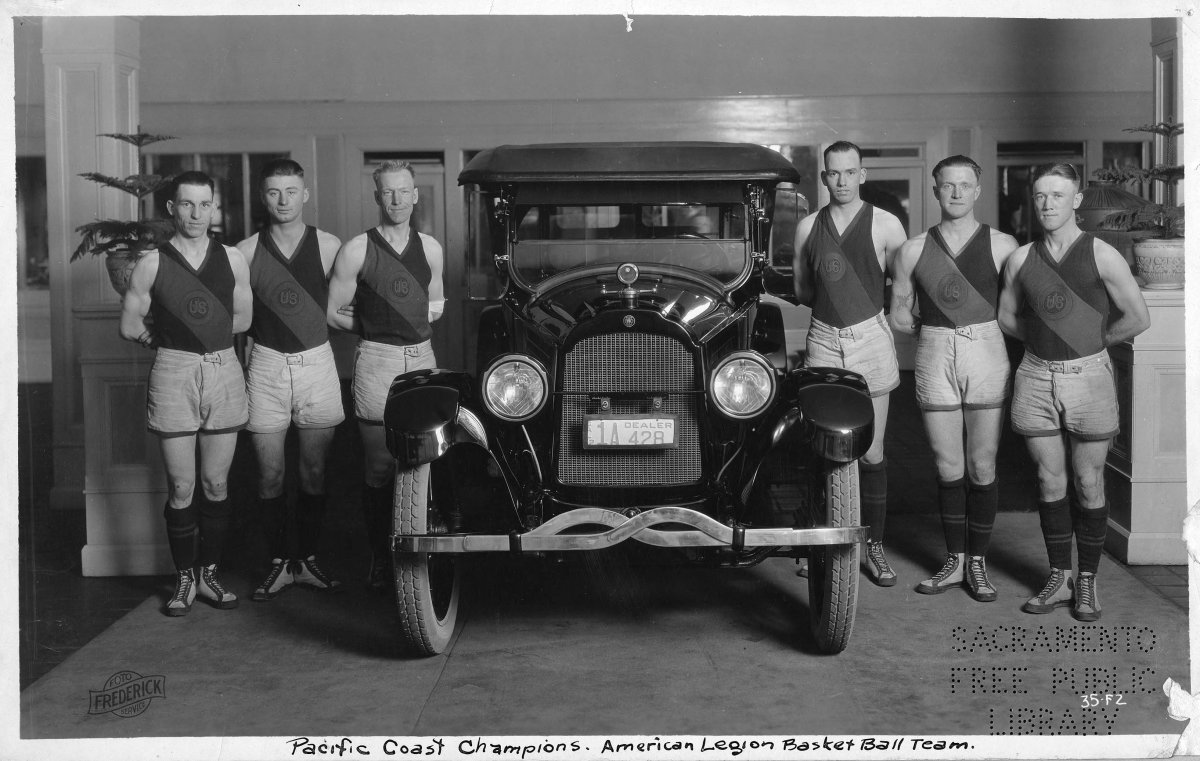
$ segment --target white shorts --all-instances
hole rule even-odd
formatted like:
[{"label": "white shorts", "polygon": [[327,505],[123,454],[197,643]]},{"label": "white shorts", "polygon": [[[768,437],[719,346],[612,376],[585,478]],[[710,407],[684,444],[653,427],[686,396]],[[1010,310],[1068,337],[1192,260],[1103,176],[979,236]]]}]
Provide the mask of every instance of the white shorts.
[{"label": "white shorts", "polygon": [[996,321],[954,328],[921,326],[915,360],[915,387],[920,409],[934,411],[945,410],[1002,408],[1007,395],[1010,364],[1002,333]]},{"label": "white shorts", "polygon": [[341,395],[341,387],[331,346],[327,343],[296,354],[285,354],[256,343],[251,350],[247,383],[249,418],[248,429],[253,433],[276,433],[286,431],[292,422],[299,428],[326,428],[336,426],[345,419]]},{"label": "white shorts", "polygon": [[837,328],[817,320],[812,320],[807,337],[804,367],[831,367],[847,369],[863,376],[867,383],[870,396],[877,397],[887,394],[899,386],[900,378],[894,340],[890,327],[882,313],[847,328]]},{"label": "white shorts", "polygon": [[235,432],[245,427],[247,420],[247,401],[243,371],[233,348],[206,354],[163,348],[158,348],[150,373],[147,388],[147,429],[162,437],[186,436],[198,433],[213,434]]},{"label": "white shorts", "polygon": [[430,340],[407,346],[398,346],[361,340],[356,351],[354,367],[353,390],[356,417],[362,422],[372,424],[382,424],[387,396],[393,381],[398,375],[415,370],[436,368],[436,361]]}]

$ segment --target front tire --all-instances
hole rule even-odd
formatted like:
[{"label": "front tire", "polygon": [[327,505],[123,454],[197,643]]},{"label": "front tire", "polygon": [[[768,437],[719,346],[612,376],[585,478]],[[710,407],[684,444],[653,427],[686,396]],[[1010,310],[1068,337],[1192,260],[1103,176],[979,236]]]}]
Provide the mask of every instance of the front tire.
[{"label": "front tire", "polygon": [[[857,592],[859,544],[811,547],[808,572],[811,630],[821,652],[832,654],[840,653],[848,645],[855,616]],[[857,462],[830,465],[825,471],[823,500],[825,525],[832,528],[859,526],[860,516],[859,474]]]},{"label": "front tire", "polygon": [[[402,553],[397,556],[394,572],[401,631],[406,647],[418,655],[431,656],[444,652],[452,639],[457,621],[461,581],[461,567],[452,554]],[[430,514],[434,507],[429,463],[410,470],[399,469],[396,476],[393,506],[393,527],[396,534],[430,534]]]}]

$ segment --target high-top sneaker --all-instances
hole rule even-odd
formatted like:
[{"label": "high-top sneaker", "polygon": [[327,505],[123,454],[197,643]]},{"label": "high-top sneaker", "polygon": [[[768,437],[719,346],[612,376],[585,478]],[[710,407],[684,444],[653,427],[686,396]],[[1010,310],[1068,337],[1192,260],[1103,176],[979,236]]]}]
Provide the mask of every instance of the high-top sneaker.
[{"label": "high-top sneaker", "polygon": [[1080,572],[1078,576],[1075,593],[1075,600],[1072,613],[1077,620],[1088,622],[1097,621],[1101,615],[1101,606],[1098,599],[1095,573],[1090,572]]},{"label": "high-top sneaker", "polygon": [[255,601],[268,601],[274,599],[296,581],[291,570],[291,560],[284,558],[273,558],[271,570],[265,579],[252,593],[251,599]]},{"label": "high-top sneaker", "polygon": [[1029,613],[1039,614],[1050,613],[1056,608],[1071,605],[1073,596],[1073,585],[1069,570],[1053,568],[1042,589],[1038,594],[1031,598],[1022,606],[1022,610]]},{"label": "high-top sneaker", "polygon": [[164,609],[165,615],[174,617],[186,615],[191,609],[197,593],[194,572],[190,569],[178,571],[177,584],[175,591]]},{"label": "high-top sneaker", "polygon": [[998,595],[988,576],[984,556],[969,556],[965,580],[968,592],[976,601],[987,602],[995,601]]},{"label": "high-top sneaker", "polygon": [[916,588],[916,592],[929,595],[940,594],[961,584],[963,580],[963,570],[959,555],[952,553],[948,553],[943,566],[934,576],[919,583]]},{"label": "high-top sneaker", "polygon": [[199,596],[214,607],[220,609],[229,609],[237,607],[239,601],[235,594],[225,589],[216,576],[216,564],[201,566],[199,578],[197,583]]},{"label": "high-top sneaker", "polygon": [[874,583],[879,586],[888,587],[895,585],[897,581],[897,576],[891,568],[884,554],[882,542],[867,540],[867,562],[868,574]]},{"label": "high-top sneaker", "polygon": [[335,579],[319,566],[314,555],[304,559],[293,561],[293,575],[296,583],[316,590],[334,592],[341,591],[342,587],[341,582]]}]

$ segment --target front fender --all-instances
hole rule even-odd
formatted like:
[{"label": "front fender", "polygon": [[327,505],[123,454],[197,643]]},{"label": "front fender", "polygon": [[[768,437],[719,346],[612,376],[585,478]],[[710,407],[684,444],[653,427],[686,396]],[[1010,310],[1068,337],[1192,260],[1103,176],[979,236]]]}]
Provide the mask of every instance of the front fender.
[{"label": "front fender", "polygon": [[873,406],[865,380],[859,374],[838,368],[800,368],[789,374],[788,385],[794,396],[800,413],[798,424],[801,438],[809,443],[817,456],[835,462],[852,462],[866,453],[872,441],[874,429],[874,417]]},{"label": "front fender", "polygon": [[396,377],[389,390],[385,404],[384,421],[386,444],[393,457],[397,459],[402,467],[411,468],[439,459],[453,445],[459,443],[473,443],[483,448],[488,449],[487,434],[479,416],[463,403],[472,398],[474,381],[468,373],[436,369],[426,369],[409,372]]}]

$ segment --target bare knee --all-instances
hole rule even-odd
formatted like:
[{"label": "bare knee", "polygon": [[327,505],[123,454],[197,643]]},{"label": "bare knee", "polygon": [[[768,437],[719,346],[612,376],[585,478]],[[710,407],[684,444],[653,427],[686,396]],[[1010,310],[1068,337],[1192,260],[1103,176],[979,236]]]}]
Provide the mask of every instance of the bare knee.
[{"label": "bare knee", "polygon": [[272,465],[265,465],[260,461],[259,466],[258,488],[259,496],[264,499],[278,496],[283,492],[284,472],[283,468]]},{"label": "bare knee", "polygon": [[305,492],[311,494],[316,494],[323,493],[324,489],[325,475],[325,465],[323,460],[315,462],[301,462],[298,474],[301,488]]},{"label": "bare knee", "polygon": [[189,479],[173,478],[169,480],[169,501],[173,507],[185,507],[191,503],[193,498],[195,485],[193,480]]},{"label": "bare knee", "polygon": [[1082,507],[1089,508],[1102,506],[1104,502],[1104,490],[1103,471],[1099,469],[1093,470],[1089,469],[1076,474],[1074,480],[1076,491]]},{"label": "bare knee", "polygon": [[204,477],[202,480],[202,487],[205,497],[210,500],[219,501],[226,499],[228,495],[228,484],[226,476],[218,477]]},{"label": "bare knee", "polygon": [[995,461],[994,457],[980,457],[978,458],[972,458],[968,465],[968,473],[972,482],[978,484],[989,484],[995,481],[996,475]]}]

